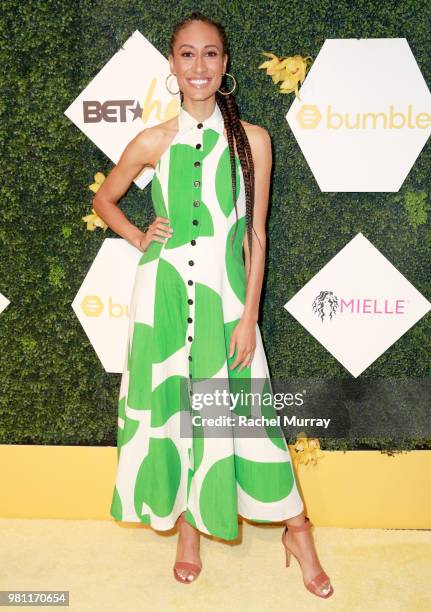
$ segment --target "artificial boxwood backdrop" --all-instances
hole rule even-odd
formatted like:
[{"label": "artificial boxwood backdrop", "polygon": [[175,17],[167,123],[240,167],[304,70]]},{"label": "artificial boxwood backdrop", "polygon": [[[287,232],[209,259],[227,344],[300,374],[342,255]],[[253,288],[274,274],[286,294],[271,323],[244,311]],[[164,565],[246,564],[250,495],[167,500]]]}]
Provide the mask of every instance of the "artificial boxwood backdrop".
[{"label": "artificial boxwood backdrop", "polygon": [[[321,193],[285,118],[293,96],[280,94],[268,75],[257,67],[266,59],[260,51],[271,51],[279,56],[299,53],[315,59],[326,38],[365,38],[406,37],[426,81],[430,82],[430,44],[427,2],[419,0],[389,1],[360,0],[355,2],[320,0],[287,3],[283,0],[177,2],[116,0],[30,1],[3,0],[1,18],[1,148],[0,291],[12,302],[0,316],[0,443],[27,444],[115,445],[120,374],[106,374],[70,305],[105,237],[116,237],[112,230],[88,232],[81,217],[91,212],[92,193],[87,189],[97,171],[107,174],[113,164],[63,113],[68,106],[137,28],[167,57],[172,24],[194,9],[223,23],[231,43],[231,58],[228,69],[238,80],[236,97],[243,119],[264,126],[272,136],[274,164],[267,232],[268,253],[259,321],[272,377],[304,377],[329,379],[353,378],[282,306],[348,242],[361,231],[424,296],[430,296],[429,270],[431,235],[429,219],[430,149],[427,143],[398,193]],[[430,315],[425,316],[361,375],[361,386],[369,379],[392,377],[424,378],[429,376]],[[134,223],[144,229],[153,219],[150,191],[132,186],[119,205]],[[397,442],[366,439],[350,442],[321,440],[323,448],[431,448],[431,439],[424,437]]]}]

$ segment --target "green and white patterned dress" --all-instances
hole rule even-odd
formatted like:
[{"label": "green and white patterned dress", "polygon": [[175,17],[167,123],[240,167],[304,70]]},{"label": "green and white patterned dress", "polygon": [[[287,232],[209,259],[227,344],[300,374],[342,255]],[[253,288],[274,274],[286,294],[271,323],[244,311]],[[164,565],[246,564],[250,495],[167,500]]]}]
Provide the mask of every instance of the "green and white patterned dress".
[{"label": "green and white patterned dress", "polygon": [[[256,348],[252,364],[240,372],[227,368],[237,356],[228,357],[230,337],[243,312],[246,290],[246,279],[242,248],[246,225],[244,180],[239,160],[236,155],[238,227],[231,251],[230,239],[235,227],[236,217],[233,201],[229,147],[224,133],[224,121],[217,103],[213,114],[201,124],[181,106],[179,113],[179,130],[157,164],[151,185],[151,191],[155,215],[169,218],[173,233],[166,243],[152,242],[138,263],[129,312],[129,333],[119,396],[117,443],[118,466],[110,513],[116,520],[146,523],[157,530],[170,530],[184,509],[188,521],[202,532],[228,540],[237,539],[238,516],[261,522],[281,521],[300,513],[304,508],[292,467],[289,449],[279,427],[266,430],[263,438],[234,435],[217,438],[213,427],[207,436],[205,426],[195,428],[189,437],[180,434],[180,420],[191,414],[189,393],[195,391],[195,381],[220,379],[249,390],[254,379],[260,381],[260,392],[271,390],[267,363],[259,327],[256,323]],[[278,412],[271,406],[264,406],[259,413],[271,417]],[[257,414],[244,405],[236,414]]]}]

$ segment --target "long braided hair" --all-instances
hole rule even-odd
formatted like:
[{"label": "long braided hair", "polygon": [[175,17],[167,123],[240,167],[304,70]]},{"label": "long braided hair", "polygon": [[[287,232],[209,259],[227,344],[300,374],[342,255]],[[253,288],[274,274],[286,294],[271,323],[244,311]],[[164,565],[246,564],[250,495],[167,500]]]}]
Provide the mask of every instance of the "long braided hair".
[{"label": "long braided hair", "polygon": [[[259,238],[253,227],[253,219],[255,195],[254,184],[254,167],[249,140],[241,123],[238,109],[235,98],[232,94],[223,95],[217,90],[216,101],[222,114],[226,131],[230,154],[231,173],[232,179],[233,200],[236,213],[236,227],[231,239],[231,249],[238,227],[238,213],[236,201],[236,181],[235,144],[242,169],[244,180],[246,203],[246,226],[250,257],[252,256],[252,230],[260,242]],[[177,35],[180,30],[194,21],[202,21],[211,25],[217,29],[222,43],[223,53],[229,54],[229,46],[226,33],[222,25],[199,12],[195,11],[174,26],[169,44],[169,52],[174,57],[174,46]],[[181,91],[181,103],[184,95]]]}]

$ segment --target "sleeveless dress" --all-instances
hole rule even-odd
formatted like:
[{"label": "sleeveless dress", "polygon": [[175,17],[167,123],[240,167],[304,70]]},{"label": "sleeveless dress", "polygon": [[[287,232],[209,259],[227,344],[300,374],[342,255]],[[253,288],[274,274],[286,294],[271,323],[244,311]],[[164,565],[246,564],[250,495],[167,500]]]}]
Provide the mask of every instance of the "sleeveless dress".
[{"label": "sleeveless dress", "polygon": [[[283,521],[302,512],[304,508],[292,467],[289,448],[279,427],[262,427],[263,435],[237,434],[235,428],[225,428],[223,438],[204,426],[191,427],[186,436],[180,420],[196,413],[190,409],[190,399],[201,381],[229,380],[234,391],[252,388],[255,379],[260,392],[272,392],[266,358],[259,327],[256,323],[256,347],[252,364],[240,371],[228,368],[237,356],[228,357],[230,337],[240,319],[245,304],[246,278],[242,249],[246,226],[246,213],[244,180],[239,159],[235,154],[238,221],[235,239],[231,242],[237,219],[233,199],[229,146],[224,134],[224,121],[218,104],[205,122],[198,122],[181,105],[178,117],[178,132],[156,166],[151,185],[151,192],[155,216],[168,217],[174,234],[164,244],[153,240],[138,262],[129,311],[129,331],[118,405],[117,450],[117,471],[110,512],[116,520],[146,523],[157,530],[170,530],[184,510],[186,520],[202,532],[228,540],[236,539],[238,534],[238,515],[257,522]],[[277,411],[271,406],[261,406],[259,415],[276,416]],[[256,415],[256,411],[240,404],[237,414]]]}]

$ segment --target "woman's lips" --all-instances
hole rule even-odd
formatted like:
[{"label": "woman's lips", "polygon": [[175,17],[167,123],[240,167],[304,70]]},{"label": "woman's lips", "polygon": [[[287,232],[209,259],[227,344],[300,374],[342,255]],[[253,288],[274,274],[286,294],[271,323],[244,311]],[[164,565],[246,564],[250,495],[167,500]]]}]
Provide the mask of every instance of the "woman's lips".
[{"label": "woman's lips", "polygon": [[197,78],[195,79],[187,79],[188,83],[193,87],[199,89],[205,88],[210,83],[211,79],[209,78]]}]

